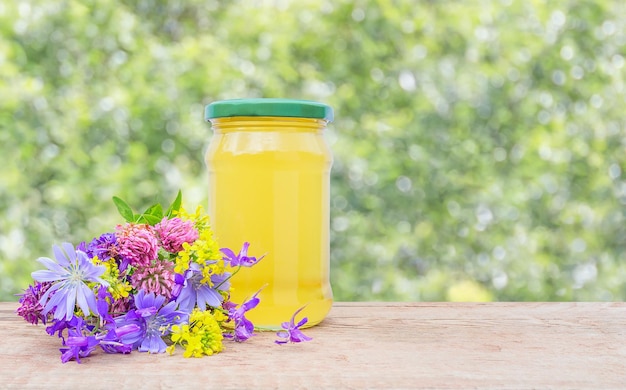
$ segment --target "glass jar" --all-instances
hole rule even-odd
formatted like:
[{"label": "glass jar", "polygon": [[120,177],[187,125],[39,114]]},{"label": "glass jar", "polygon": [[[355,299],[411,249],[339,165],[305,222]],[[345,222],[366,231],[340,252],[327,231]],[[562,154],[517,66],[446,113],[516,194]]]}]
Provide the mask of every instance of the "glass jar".
[{"label": "glass jar", "polygon": [[244,242],[250,242],[249,255],[256,256],[267,254],[259,263],[250,268],[242,267],[232,279],[232,302],[241,303],[263,287],[260,304],[246,315],[258,326],[277,329],[283,321],[288,321],[297,309],[307,305],[298,318],[305,316],[309,319],[307,327],[321,322],[330,310],[332,303],[332,292],[330,284],[329,214],[331,151],[323,135],[327,125],[333,118],[333,111],[329,106],[316,102],[281,99],[238,99],[213,102],[206,107],[205,119],[211,122],[213,133],[206,155],[209,183],[209,213],[213,230],[221,247],[230,247],[236,254]]}]

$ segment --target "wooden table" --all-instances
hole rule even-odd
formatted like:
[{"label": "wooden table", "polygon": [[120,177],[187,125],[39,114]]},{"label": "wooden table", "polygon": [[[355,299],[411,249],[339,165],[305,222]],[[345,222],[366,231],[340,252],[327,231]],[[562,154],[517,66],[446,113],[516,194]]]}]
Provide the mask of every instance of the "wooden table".
[{"label": "wooden table", "polygon": [[149,354],[134,352],[129,355],[108,355],[99,350],[83,360],[82,364],[60,362],[60,340],[47,335],[43,326],[33,326],[15,315],[16,303],[0,303],[0,388],[78,388],[83,389],[240,388],[258,389],[269,388],[382,388],[386,389],[407,388],[562,388],[569,389],[592,388],[626,388],[626,303],[336,303],[328,317],[323,323],[304,332],[314,338],[312,342],[280,346],[274,344],[275,333],[262,333],[245,343],[226,343],[224,352],[211,357],[185,359],[179,350],[175,356]]}]

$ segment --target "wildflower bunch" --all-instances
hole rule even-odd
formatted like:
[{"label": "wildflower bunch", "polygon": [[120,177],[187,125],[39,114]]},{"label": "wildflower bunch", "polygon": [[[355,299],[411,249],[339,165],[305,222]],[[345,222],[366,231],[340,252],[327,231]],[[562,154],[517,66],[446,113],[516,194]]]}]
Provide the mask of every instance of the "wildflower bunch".
[{"label": "wildflower bunch", "polygon": [[[135,213],[127,203],[115,196],[113,200],[125,222],[88,242],[82,242],[75,247],[70,243],[53,246],[54,259],[41,256],[38,260],[46,269],[32,272],[34,283],[21,294],[18,315],[34,325],[41,321],[50,335],[57,335],[62,339],[61,358],[63,363],[72,360],[79,362],[98,348],[107,353],[129,353],[133,351],[174,354],[177,346],[184,349],[183,357],[199,357],[222,352],[224,338],[242,343],[254,335],[255,326],[244,314],[258,305],[260,291],[240,305],[230,301],[230,279],[242,267],[252,267],[264,257],[248,256],[249,242],[243,243],[238,255],[231,248],[220,248],[213,235],[208,218],[199,206],[194,213],[188,213],[182,206],[182,195],[180,190],[175,200],[166,210],[158,203],[141,213]],[[307,319],[294,326],[292,317],[287,330],[291,342],[309,341],[308,337],[300,334],[299,328]],[[285,337],[282,331],[278,337]]]}]

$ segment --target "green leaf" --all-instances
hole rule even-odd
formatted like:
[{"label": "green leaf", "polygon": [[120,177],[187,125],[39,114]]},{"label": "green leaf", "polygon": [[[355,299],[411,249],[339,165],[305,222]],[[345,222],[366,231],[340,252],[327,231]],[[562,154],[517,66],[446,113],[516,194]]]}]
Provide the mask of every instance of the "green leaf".
[{"label": "green leaf", "polygon": [[150,225],[154,225],[158,223],[162,220],[163,216],[163,211],[161,205],[157,203],[157,204],[150,206],[143,214],[135,216],[138,223],[147,223]]},{"label": "green leaf", "polygon": [[134,222],[135,218],[134,219],[134,214],[132,209],[125,201],[120,198],[116,196],[113,196],[113,201],[118,211],[123,218],[128,222]]},{"label": "green leaf", "polygon": [[157,204],[151,206],[145,211],[143,215],[150,215],[158,218],[161,219],[163,218],[163,210],[161,204],[157,203]]},{"label": "green leaf", "polygon": [[152,226],[157,224],[163,219],[149,214],[144,214],[139,217],[139,218],[137,222],[140,223],[146,223]]},{"label": "green leaf", "polygon": [[182,202],[182,192],[183,191],[179,190],[177,196],[171,205],[170,205],[165,214],[167,217],[171,217],[174,211],[178,211],[180,209]]}]

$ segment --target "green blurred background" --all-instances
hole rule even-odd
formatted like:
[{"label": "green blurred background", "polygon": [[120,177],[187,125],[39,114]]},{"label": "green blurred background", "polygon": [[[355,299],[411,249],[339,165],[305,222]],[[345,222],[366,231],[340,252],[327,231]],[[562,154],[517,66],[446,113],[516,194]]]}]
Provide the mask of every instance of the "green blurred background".
[{"label": "green blurred background", "polygon": [[203,121],[203,105],[219,99],[246,97],[284,97],[322,101],[335,108],[336,118],[327,135],[335,155],[332,179],[332,281],[336,300],[519,300],[623,300],[626,296],[626,121],[625,117],[626,7],[624,1],[408,1],[374,0],[295,1],[21,0],[0,3],[0,300],[12,300],[30,281],[30,272],[40,267],[35,258],[51,255],[51,244],[69,240],[75,244],[112,229],[120,220],[110,198],[116,194],[140,209],[157,201],[170,202],[181,187],[188,208],[206,204],[207,188],[203,154],[211,136],[210,126]]}]

